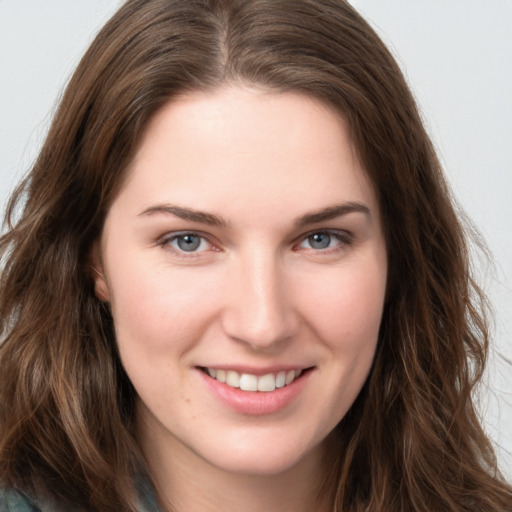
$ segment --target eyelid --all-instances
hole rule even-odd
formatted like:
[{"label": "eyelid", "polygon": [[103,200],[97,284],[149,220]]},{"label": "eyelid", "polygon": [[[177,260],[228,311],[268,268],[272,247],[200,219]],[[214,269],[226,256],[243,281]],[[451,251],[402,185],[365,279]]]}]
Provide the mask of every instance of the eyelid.
[{"label": "eyelid", "polygon": [[[348,231],[344,230],[329,228],[324,229],[320,228],[321,229],[315,229],[303,234],[297,238],[294,244],[294,250],[300,250],[300,245],[310,237],[316,234],[327,234],[334,237],[338,239],[342,247],[349,245],[353,242],[354,237],[353,234]],[[323,249],[319,249],[309,248],[309,250],[313,251],[317,253],[326,253],[338,250],[341,248],[336,246]],[[307,250],[308,248],[303,248]]]},{"label": "eyelid", "polygon": [[[216,251],[220,251],[219,244],[212,240],[211,234],[196,230],[182,230],[169,232],[158,238],[157,245],[170,250],[181,257],[197,257],[202,254],[211,250]],[[350,232],[346,230],[328,228],[314,229],[302,234],[296,238],[292,245],[292,250],[297,251],[301,249],[300,245],[311,236],[315,234],[327,234],[336,238],[340,242],[334,247],[329,247],[324,249],[302,248],[320,254],[333,252],[340,250],[353,243],[354,239],[354,235]],[[197,251],[191,251],[189,252],[172,247],[169,243],[184,235],[191,235],[199,237],[209,245],[208,249]]]},{"label": "eyelid", "polygon": [[[173,252],[181,257],[193,257],[208,251],[209,250],[219,250],[218,245],[212,241],[212,236],[203,232],[195,230],[182,230],[178,231],[168,232],[157,240],[158,245],[173,251]],[[192,251],[188,252],[171,246],[171,242],[186,235],[196,236],[207,242],[210,247],[208,249],[199,251]]]}]

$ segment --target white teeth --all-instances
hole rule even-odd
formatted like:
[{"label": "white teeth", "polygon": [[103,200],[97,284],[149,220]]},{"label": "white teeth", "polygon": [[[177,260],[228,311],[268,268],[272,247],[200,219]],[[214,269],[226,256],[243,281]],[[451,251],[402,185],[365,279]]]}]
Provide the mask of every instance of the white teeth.
[{"label": "white teeth", "polygon": [[258,389],[258,378],[254,375],[246,374],[242,374],[240,377],[239,388],[245,391],[257,391]]},{"label": "white teeth", "polygon": [[240,384],[240,376],[237,372],[233,371],[227,371],[226,374],[226,384],[232,387],[238,388]]},{"label": "white teeth", "polygon": [[290,384],[298,377],[302,374],[302,370],[281,371],[275,374],[270,373],[262,376],[258,376],[246,373],[240,374],[237,371],[207,368],[207,373],[213,378],[234,388],[239,388],[244,391],[250,391],[269,392]]},{"label": "white teeth", "polygon": [[286,372],[282,371],[278,373],[276,377],[276,385],[275,383],[276,388],[280,388],[285,386],[286,384]]},{"label": "white teeth", "polygon": [[257,389],[258,391],[265,392],[274,391],[276,388],[276,379],[274,375],[272,374],[267,374],[258,378]]}]

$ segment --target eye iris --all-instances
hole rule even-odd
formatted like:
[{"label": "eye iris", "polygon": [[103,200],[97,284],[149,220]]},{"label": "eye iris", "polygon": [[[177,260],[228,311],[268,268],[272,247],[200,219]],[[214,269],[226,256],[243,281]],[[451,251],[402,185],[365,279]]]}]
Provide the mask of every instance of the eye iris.
[{"label": "eye iris", "polygon": [[183,235],[178,238],[177,241],[178,246],[181,250],[189,252],[196,250],[199,246],[201,241],[199,236],[188,234],[187,235]]},{"label": "eye iris", "polygon": [[312,248],[317,249],[324,249],[329,247],[331,240],[331,236],[327,233],[316,233],[308,238],[309,242]]}]

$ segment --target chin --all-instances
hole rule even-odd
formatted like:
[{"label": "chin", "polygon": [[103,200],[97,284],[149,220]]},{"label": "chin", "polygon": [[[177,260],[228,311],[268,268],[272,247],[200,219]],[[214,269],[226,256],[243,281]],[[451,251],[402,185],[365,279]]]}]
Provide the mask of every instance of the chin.
[{"label": "chin", "polygon": [[208,462],[220,470],[238,475],[253,476],[273,476],[301,469],[302,465],[309,468],[314,460],[322,461],[323,443],[312,448],[285,443],[280,440],[265,442],[257,443],[229,442],[224,445],[221,450],[216,450],[208,456]]}]

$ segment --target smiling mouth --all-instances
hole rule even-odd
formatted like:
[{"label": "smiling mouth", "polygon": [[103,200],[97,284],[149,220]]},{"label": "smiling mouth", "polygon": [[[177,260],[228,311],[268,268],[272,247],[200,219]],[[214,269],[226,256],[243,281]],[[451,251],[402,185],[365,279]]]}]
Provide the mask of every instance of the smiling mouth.
[{"label": "smiling mouth", "polygon": [[276,372],[259,376],[247,373],[240,373],[236,371],[210,368],[201,368],[203,372],[207,373],[211,378],[225,384],[230,387],[239,389],[243,391],[260,392],[270,392],[287,386],[292,383],[311,368],[303,370],[302,369]]}]

